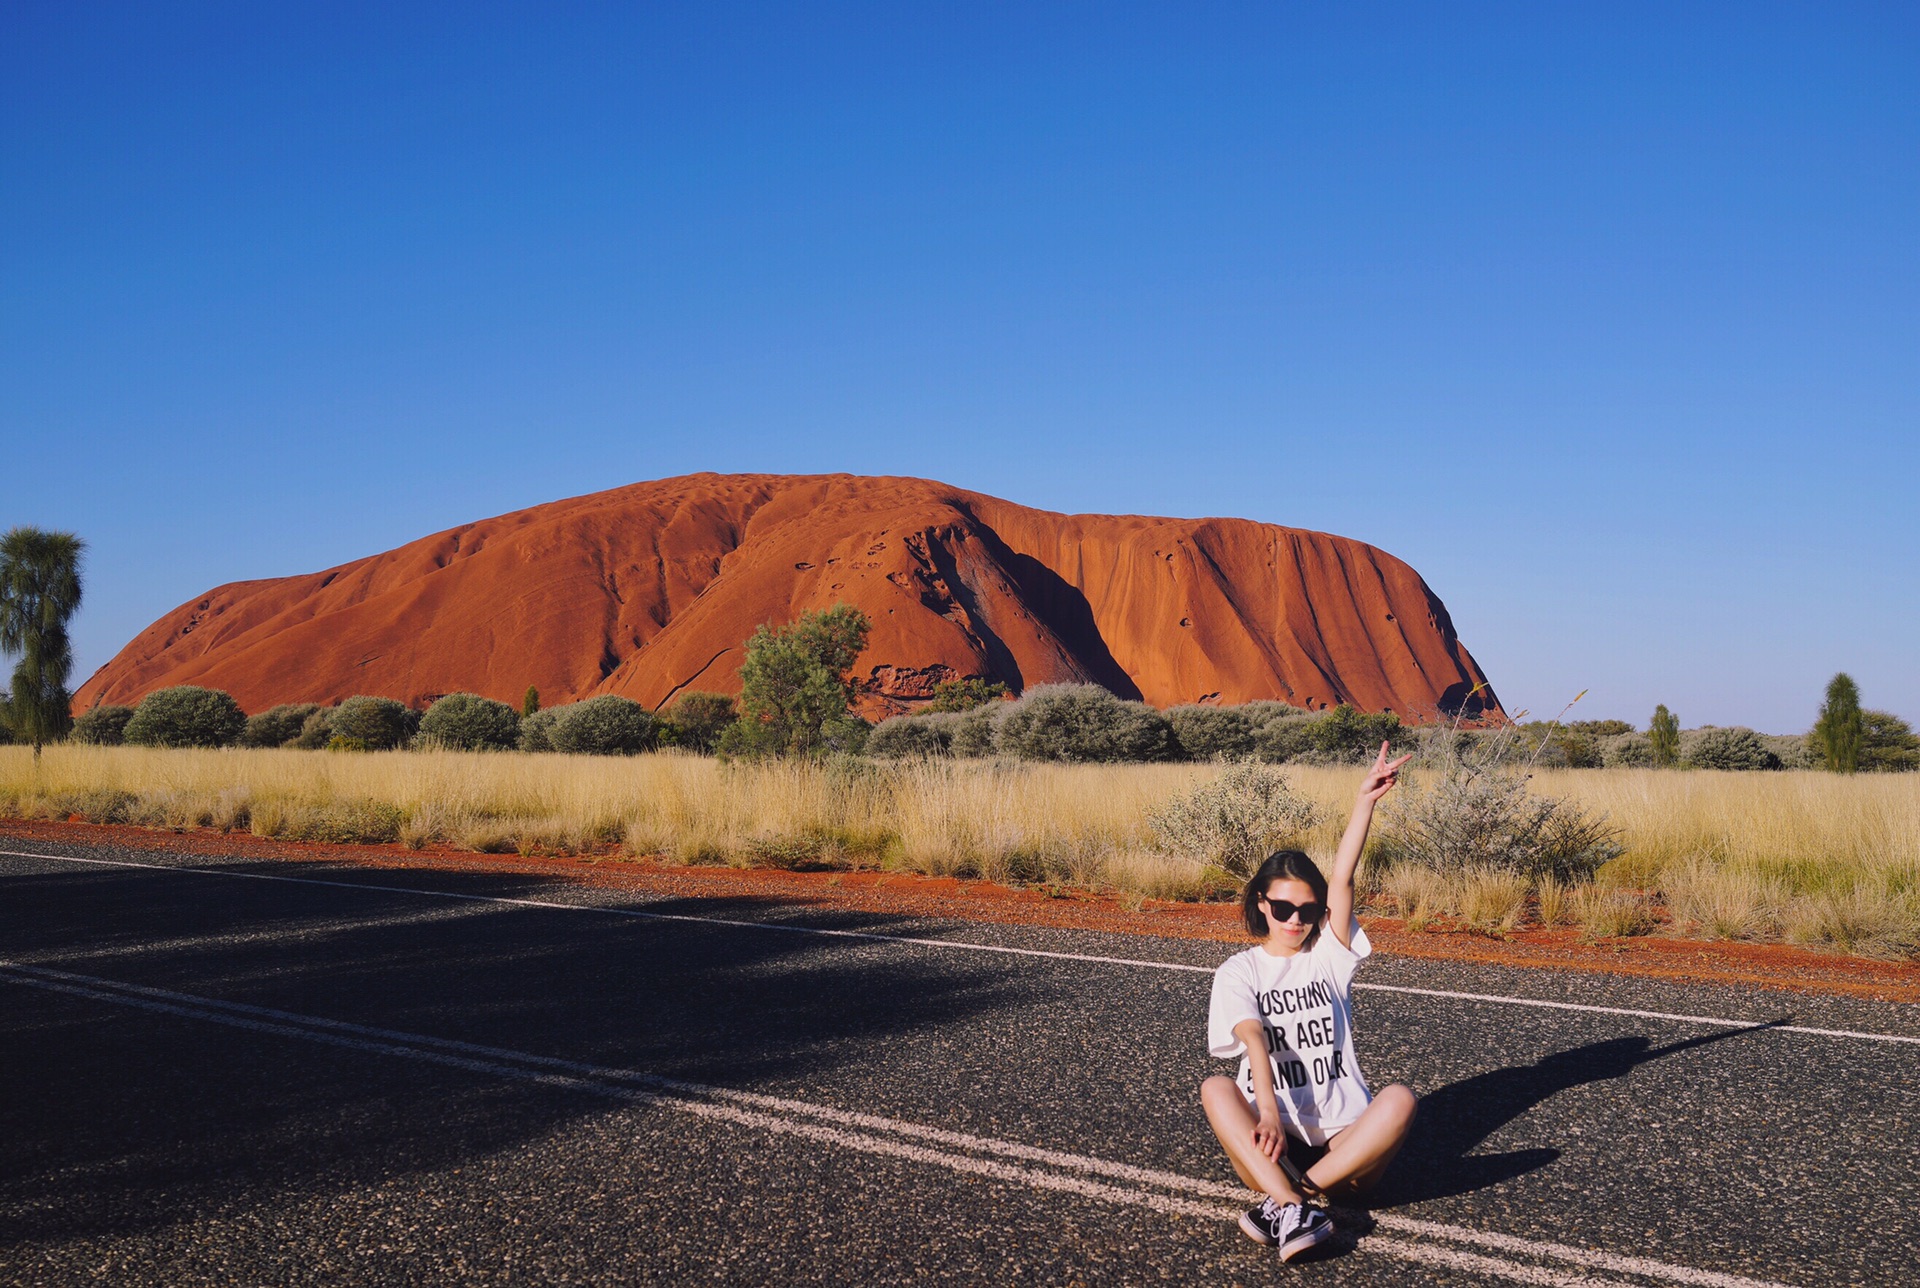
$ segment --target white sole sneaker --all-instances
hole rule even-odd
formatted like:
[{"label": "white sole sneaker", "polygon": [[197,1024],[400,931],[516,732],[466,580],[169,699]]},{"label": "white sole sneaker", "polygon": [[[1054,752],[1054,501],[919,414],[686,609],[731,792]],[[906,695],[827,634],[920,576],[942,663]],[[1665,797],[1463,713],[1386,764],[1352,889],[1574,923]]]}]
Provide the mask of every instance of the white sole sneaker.
[{"label": "white sole sneaker", "polygon": [[1281,1259],[1285,1261],[1333,1237],[1336,1232],[1332,1222],[1320,1209],[1306,1208],[1307,1215],[1305,1223],[1288,1237],[1280,1248]]},{"label": "white sole sneaker", "polygon": [[1255,1212],[1259,1209],[1252,1209],[1242,1213],[1239,1219],[1239,1227],[1247,1237],[1262,1246],[1270,1247],[1275,1245],[1277,1241],[1270,1235],[1259,1221],[1255,1219]]}]

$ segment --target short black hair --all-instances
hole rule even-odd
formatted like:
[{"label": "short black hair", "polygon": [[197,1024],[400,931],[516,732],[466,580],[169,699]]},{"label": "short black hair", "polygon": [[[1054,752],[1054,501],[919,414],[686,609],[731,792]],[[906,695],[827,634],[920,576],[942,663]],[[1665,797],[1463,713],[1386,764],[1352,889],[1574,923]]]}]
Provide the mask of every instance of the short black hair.
[{"label": "short black hair", "polygon": [[[1265,939],[1269,931],[1268,919],[1258,903],[1272,883],[1279,879],[1293,879],[1305,882],[1313,891],[1315,900],[1325,906],[1328,901],[1328,881],[1309,855],[1299,850],[1284,850],[1271,853],[1248,881],[1243,894],[1243,916],[1250,935],[1257,939]],[[1315,926],[1305,943],[1310,947],[1319,932]]]}]

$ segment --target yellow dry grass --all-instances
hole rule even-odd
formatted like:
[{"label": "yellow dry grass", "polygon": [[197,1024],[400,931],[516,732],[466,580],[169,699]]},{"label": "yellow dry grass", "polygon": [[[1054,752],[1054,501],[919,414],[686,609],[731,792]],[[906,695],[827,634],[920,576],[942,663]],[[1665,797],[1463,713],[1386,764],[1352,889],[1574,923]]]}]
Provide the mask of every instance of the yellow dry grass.
[{"label": "yellow dry grass", "polygon": [[[167,826],[246,828],[263,835],[453,844],[483,851],[620,852],[684,862],[895,868],[938,874],[1115,887],[1133,897],[1194,898],[1217,887],[1200,866],[1150,852],[1144,822],[1149,810],[1219,771],[1213,765],[1085,765],[936,761],[882,764],[728,763],[674,752],[619,758],[428,751],[360,754],[277,750],[164,750],[54,745],[36,766],[27,748],[0,746],[0,814],[121,819]],[[1679,931],[1712,937],[1781,938],[1888,957],[1920,948],[1920,775],[1564,770],[1536,773],[1532,789],[1571,798],[1619,826],[1627,852],[1602,871],[1599,885],[1663,897]],[[1527,915],[1512,885],[1458,878],[1438,883],[1391,871],[1379,876],[1381,901],[1424,925],[1438,913],[1502,934]],[[1318,806],[1318,821],[1298,842],[1322,860],[1331,856],[1357,784],[1358,769],[1293,766],[1286,771],[1294,790]],[[1636,910],[1592,892],[1554,888],[1532,892],[1541,921],[1580,920],[1594,934],[1644,925]]]},{"label": "yellow dry grass", "polygon": [[1610,868],[1615,884],[1658,886],[1667,873],[1700,861],[1780,883],[1789,894],[1842,893],[1865,883],[1894,894],[1920,888],[1920,774],[1837,775],[1813,771],[1759,772],[1627,770],[1562,770],[1537,773],[1532,787],[1602,811],[1624,832],[1628,852]]}]

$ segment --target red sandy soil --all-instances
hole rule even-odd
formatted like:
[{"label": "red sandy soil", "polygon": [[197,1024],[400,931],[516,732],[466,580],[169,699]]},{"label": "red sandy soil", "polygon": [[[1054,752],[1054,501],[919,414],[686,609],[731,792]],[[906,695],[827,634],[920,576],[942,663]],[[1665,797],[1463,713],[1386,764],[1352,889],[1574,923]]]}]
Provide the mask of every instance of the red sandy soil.
[{"label": "red sandy soil", "polygon": [[[636,484],[472,523],[320,573],[221,585],[152,623],[79,689],[76,712],[101,701],[130,704],[156,688],[191,683],[226,690],[252,713],[279,703],[379,694],[418,705],[451,691],[470,691],[516,704],[532,684],[548,706],[611,692],[657,708],[687,689],[737,693],[744,642],[757,626],[846,602],[866,612],[873,631],[854,672],[864,715],[908,711],[944,678],[981,677],[1011,686],[1090,681],[1158,705],[1277,698],[1312,709],[1340,702],[1417,719],[1460,701],[1486,678],[1457,638],[1446,608],[1409,565],[1358,540],[1252,521],[1052,514],[917,478],[703,474]],[[1476,695],[1498,717],[1490,688]]]},{"label": "red sandy soil", "polygon": [[[631,890],[655,897],[742,899],[883,914],[1195,939],[1245,945],[1236,905],[1147,901],[1135,908],[1116,896],[1063,888],[1012,888],[982,881],[875,872],[803,872],[666,865],[616,856],[482,855],[436,847],[317,845],[203,831],[183,833],[127,826],[0,820],[0,838],[132,846],[188,854],[216,854],[276,861],[349,863],[374,868],[428,868],[508,874]],[[1368,932],[1380,952],[1408,957],[1611,974],[1910,1003],[1920,1002],[1920,964],[1873,961],[1779,945],[1640,938],[1585,943],[1571,930],[1529,930],[1502,940],[1472,933],[1407,932],[1396,919],[1369,916]]]}]

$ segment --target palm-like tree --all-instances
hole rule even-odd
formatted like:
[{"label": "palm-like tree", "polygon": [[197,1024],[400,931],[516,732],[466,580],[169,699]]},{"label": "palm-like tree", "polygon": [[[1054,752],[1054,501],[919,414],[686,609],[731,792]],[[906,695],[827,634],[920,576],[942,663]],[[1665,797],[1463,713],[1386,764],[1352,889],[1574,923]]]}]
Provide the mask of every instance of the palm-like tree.
[{"label": "palm-like tree", "polygon": [[66,624],[81,602],[80,559],[85,543],[73,533],[49,532],[29,527],[14,527],[0,539],[0,653],[21,655],[13,673],[7,717],[15,733],[33,745],[36,763],[43,743],[64,736],[71,724],[71,697],[66,686],[73,658]]}]

